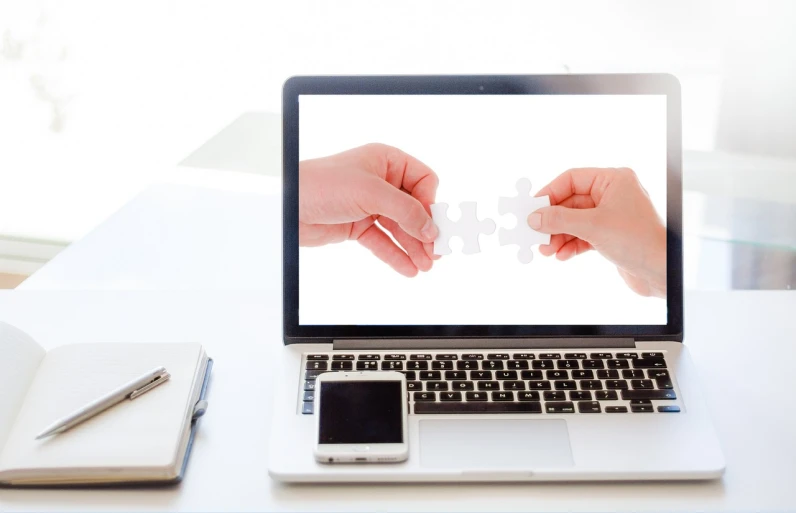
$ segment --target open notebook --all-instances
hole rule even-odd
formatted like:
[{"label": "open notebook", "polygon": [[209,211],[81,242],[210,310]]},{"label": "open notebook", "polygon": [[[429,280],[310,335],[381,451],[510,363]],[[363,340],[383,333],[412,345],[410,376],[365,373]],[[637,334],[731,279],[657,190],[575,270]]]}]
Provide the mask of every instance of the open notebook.
[{"label": "open notebook", "polygon": [[[66,345],[46,351],[24,332],[0,322],[0,485],[105,485],[117,483],[159,483],[180,481],[187,460],[195,426],[194,408],[203,399],[212,363],[200,344],[119,343]],[[132,401],[126,400],[65,432],[40,440],[34,438],[48,425],[114,389],[158,366],[163,366],[172,375],[168,381]]]}]

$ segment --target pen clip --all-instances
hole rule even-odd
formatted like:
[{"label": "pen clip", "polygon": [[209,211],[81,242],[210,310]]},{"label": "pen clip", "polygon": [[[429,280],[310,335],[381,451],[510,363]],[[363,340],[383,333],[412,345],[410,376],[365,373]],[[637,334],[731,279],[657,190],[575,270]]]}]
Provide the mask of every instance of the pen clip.
[{"label": "pen clip", "polygon": [[170,378],[170,374],[167,372],[163,372],[161,375],[155,376],[153,380],[140,388],[133,391],[128,397],[128,399],[132,400],[140,396],[156,387]]}]

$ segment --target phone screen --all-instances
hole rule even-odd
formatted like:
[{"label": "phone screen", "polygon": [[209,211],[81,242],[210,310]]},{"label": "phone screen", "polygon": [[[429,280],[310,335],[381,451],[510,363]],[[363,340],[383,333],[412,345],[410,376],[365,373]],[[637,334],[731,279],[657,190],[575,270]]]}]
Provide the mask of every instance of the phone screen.
[{"label": "phone screen", "polygon": [[366,444],[403,443],[402,422],[402,403],[405,399],[401,394],[401,381],[355,381],[345,382],[322,382],[320,392],[319,431],[319,444]]}]

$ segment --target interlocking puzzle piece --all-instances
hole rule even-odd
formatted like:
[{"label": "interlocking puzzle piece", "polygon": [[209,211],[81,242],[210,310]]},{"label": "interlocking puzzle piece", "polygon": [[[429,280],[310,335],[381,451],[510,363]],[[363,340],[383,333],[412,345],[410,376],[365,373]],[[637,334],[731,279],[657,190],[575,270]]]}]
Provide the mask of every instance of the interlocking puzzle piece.
[{"label": "interlocking puzzle piece", "polygon": [[461,218],[457,221],[451,221],[446,214],[449,207],[448,203],[437,203],[430,206],[432,218],[439,231],[439,235],[434,242],[434,254],[441,255],[446,255],[452,252],[448,241],[453,237],[460,236],[464,242],[462,254],[474,254],[480,252],[479,234],[491,235],[496,230],[495,222],[490,219],[479,220],[477,216],[477,202],[472,202],[460,202]]},{"label": "interlocking puzzle piece", "polygon": [[528,179],[522,178],[516,184],[518,195],[514,197],[500,197],[498,206],[500,215],[511,214],[515,215],[517,222],[515,227],[511,229],[501,228],[499,235],[499,245],[519,244],[518,259],[525,264],[530,263],[533,259],[533,252],[530,248],[535,244],[550,244],[550,235],[541,233],[531,229],[527,222],[528,216],[534,211],[543,207],[550,206],[549,196],[534,197],[530,196],[531,183]]}]

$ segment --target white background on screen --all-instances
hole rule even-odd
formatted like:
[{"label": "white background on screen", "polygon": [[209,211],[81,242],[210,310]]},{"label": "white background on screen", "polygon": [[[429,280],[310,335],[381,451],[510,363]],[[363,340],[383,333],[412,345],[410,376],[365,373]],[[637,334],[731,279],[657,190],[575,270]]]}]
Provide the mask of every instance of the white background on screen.
[{"label": "white background on screen", "polygon": [[[436,201],[451,204],[448,214],[454,221],[459,215],[458,204],[463,201],[479,201],[479,216],[493,218],[499,229],[514,227],[514,217],[498,215],[498,197],[516,195],[515,184],[520,177],[530,178],[534,193],[564,171],[574,167],[629,167],[635,170],[663,220],[666,213],[666,96],[567,96],[301,96],[299,112],[299,151],[301,160],[326,156],[373,141],[393,145],[420,159],[438,174],[440,182]],[[349,242],[317,248],[299,248],[299,324],[362,325],[387,324],[414,325],[473,325],[666,324],[666,301],[638,296],[626,286],[613,265],[593,251],[564,262],[539,255],[535,246],[535,260],[526,266],[517,261],[517,246],[499,246],[497,231],[492,236],[480,236],[481,254],[460,255],[461,241],[455,238],[450,243],[455,253],[437,261],[431,271],[412,278],[401,276],[357,243]]]}]

